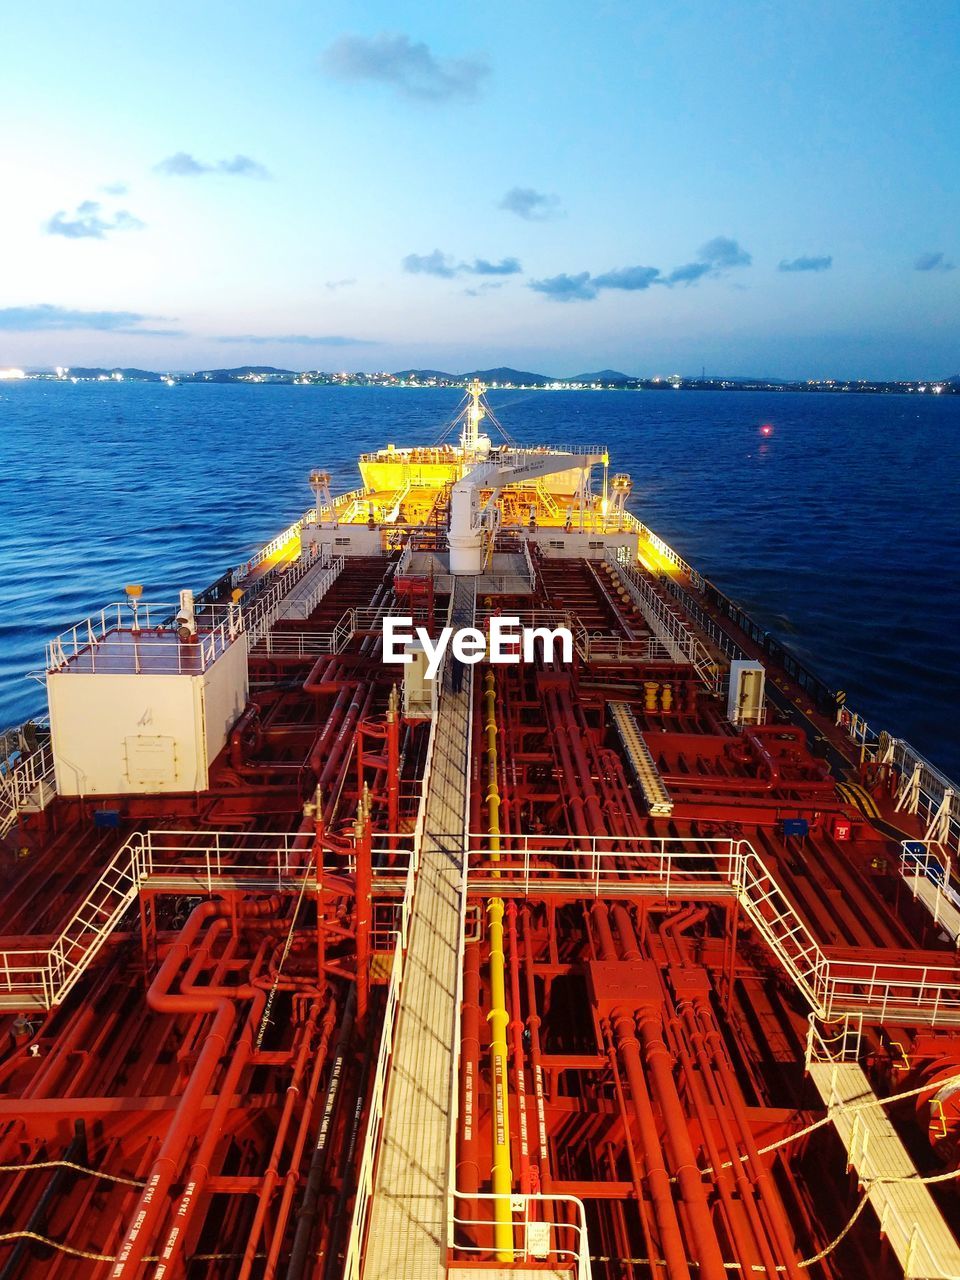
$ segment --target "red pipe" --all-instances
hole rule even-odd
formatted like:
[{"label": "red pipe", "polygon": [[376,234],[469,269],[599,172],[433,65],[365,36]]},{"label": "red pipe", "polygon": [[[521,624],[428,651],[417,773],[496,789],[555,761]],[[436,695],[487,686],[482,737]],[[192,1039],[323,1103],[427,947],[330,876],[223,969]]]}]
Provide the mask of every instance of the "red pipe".
[{"label": "red pipe", "polygon": [[262,731],[259,726],[260,706],[252,700],[235,724],[230,734],[229,743],[229,755],[231,766],[238,772],[246,766],[246,750],[243,739],[249,727],[257,723],[257,730],[255,737],[254,751],[258,750],[262,742]]},{"label": "red pipe", "polygon": [[517,1103],[519,1150],[519,1175],[521,1194],[530,1194],[531,1184],[522,1032],[522,1021],[520,1010],[519,955],[516,924],[517,909],[515,900],[511,899],[506,906],[507,928],[510,956],[510,974],[512,1014],[509,1025],[509,1030],[512,1043],[512,1055]]},{"label": "red pipe", "polygon": [[459,1106],[460,1124],[459,1156],[457,1168],[457,1186],[464,1198],[464,1212],[461,1216],[472,1221],[478,1218],[476,1195],[480,1185],[479,1141],[478,1132],[478,1093],[480,1050],[480,943],[474,942],[465,946],[463,997],[461,1009],[461,1058]]},{"label": "red pipe", "polygon": [[693,1004],[699,1026],[703,1030],[705,1045],[711,1052],[711,1059],[723,1084],[726,1097],[726,1108],[721,1100],[717,1113],[722,1119],[731,1109],[736,1119],[757,1195],[767,1210],[771,1228],[790,1280],[802,1280],[795,1259],[795,1244],[784,1210],[766,1164],[758,1151],[744,1103],[723,1042],[709,1009],[698,998]]},{"label": "red pipe", "polygon": [[400,723],[401,724],[396,686],[393,686],[386,718],[388,825],[390,835],[389,848],[396,849],[396,836],[399,830]]},{"label": "red pipe", "polygon": [[370,941],[372,874],[372,835],[370,819],[364,810],[365,800],[362,795],[355,830],[354,852],[355,860],[355,909],[354,913],[356,958],[356,1020],[361,1031],[365,1031],[370,985]]},{"label": "red pipe", "polygon": [[[660,1011],[654,1004],[644,1004],[637,1010],[636,1017],[647,1068],[660,1109],[666,1123],[667,1144],[683,1200],[688,1210],[691,1229],[697,1245],[701,1277],[705,1280],[726,1280],[726,1274],[711,1215],[705,1187],[697,1163],[686,1120],[673,1076],[671,1056],[663,1039]],[[625,908],[618,904],[612,909],[626,962],[641,959],[630,918]]]},{"label": "red pipe", "polygon": [[624,1132],[624,1142],[634,1188],[634,1194],[648,1258],[658,1257],[660,1251],[655,1245],[646,1199],[643,1192],[641,1169],[630,1127],[625,1094],[617,1060],[617,1052],[608,1022],[604,1019],[602,1027],[607,1054],[613,1079],[621,1121]]},{"label": "red pipe", "polygon": [[[301,1040],[270,1155],[259,1193],[257,1207],[244,1250],[244,1256],[237,1280],[248,1280],[253,1265],[272,1196],[279,1180],[279,1163],[295,1105],[300,1095],[300,1084],[308,1056],[313,1047],[313,1035],[319,1013],[319,1002],[313,1001]],[[329,1043],[336,1020],[337,1006],[332,1001],[324,1017],[319,1044],[313,1054],[313,1064],[289,1167],[292,1176],[298,1169]],[[286,1222],[286,1216],[276,1222],[274,1234],[284,1235]]]},{"label": "red pipe", "polygon": [[[716,1109],[715,1084],[709,1064],[699,1060],[699,1071],[688,1049],[681,1022],[675,1011],[671,1010],[670,1025],[684,1079],[696,1112],[712,1170],[712,1175],[725,1209],[732,1243],[745,1274],[761,1271],[774,1280],[778,1272],[750,1186],[741,1165],[735,1162],[732,1178],[714,1136],[711,1105]],[[706,908],[688,908],[663,923],[660,932],[667,950],[675,950],[678,967],[683,965],[678,937],[681,930],[690,927],[708,913]],[[728,1146],[734,1159],[737,1152]],[[709,1083],[705,1092],[704,1079]]]},{"label": "red pipe", "polygon": [[187,1226],[208,1178],[210,1161],[217,1144],[222,1139],[225,1120],[233,1104],[238,1081],[252,1054],[255,1032],[266,1002],[266,991],[259,990],[253,999],[243,1032],[223,1078],[218,1098],[211,1114],[206,1133],[194,1158],[164,1246],[160,1252],[160,1260],[154,1272],[154,1280],[162,1280],[169,1273],[185,1243]]},{"label": "red pipe", "polygon": [[[148,1005],[158,1012],[214,1014],[214,1022],[206,1037],[151,1170],[139,1202],[129,1222],[111,1274],[114,1280],[128,1280],[137,1273],[146,1250],[167,1207],[166,1197],[217,1066],[226,1050],[236,1017],[236,1000],[259,999],[261,994],[253,987],[195,989],[188,994],[173,995],[170,988],[184,960],[188,957],[201,926],[211,917],[220,916],[230,910],[225,903],[207,901],[196,907],[164,961],[148,992]],[[250,915],[276,909],[275,899],[245,905]]]},{"label": "red pipe", "polygon": [[529,909],[525,906],[522,913],[525,944],[525,970],[527,997],[527,1026],[531,1037],[530,1053],[533,1070],[534,1090],[537,1109],[537,1161],[540,1185],[544,1192],[549,1192],[552,1182],[547,1141],[544,1088],[541,1046],[539,1030],[541,1023],[537,1005],[534,966],[532,929]]},{"label": "red pipe", "polygon": [[[644,1154],[647,1183],[649,1187],[669,1280],[689,1280],[690,1274],[670,1179],[667,1173],[653,1109],[644,1078],[634,1020],[629,1010],[621,1006],[611,1011],[610,1019],[627,1076],[640,1135],[640,1146]],[[593,909],[593,917],[604,959],[616,959],[617,955],[604,904],[598,903]]]}]

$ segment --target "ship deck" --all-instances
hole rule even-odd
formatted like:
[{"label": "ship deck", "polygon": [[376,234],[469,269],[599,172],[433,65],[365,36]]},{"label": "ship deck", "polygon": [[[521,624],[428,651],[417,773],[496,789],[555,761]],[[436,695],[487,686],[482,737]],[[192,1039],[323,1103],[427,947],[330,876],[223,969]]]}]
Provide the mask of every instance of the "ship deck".
[{"label": "ship deck", "polygon": [[[938,819],[922,769],[914,792],[831,705],[831,694],[716,590],[638,530],[638,561],[531,529],[519,513],[488,576],[447,582],[429,545],[400,555],[389,539],[340,565],[301,558],[301,531],[288,532],[240,578],[250,619],[249,699],[199,793],[65,796],[19,811],[0,844],[0,1000],[7,1033],[0,1059],[2,1265],[12,1275],[142,1280],[164,1255],[169,1276],[330,1279],[534,1275],[574,1280],[723,1279],[738,1272],[825,1280],[960,1275],[954,1182],[960,1138],[960,973],[955,944],[955,827]],[[498,611],[536,625],[571,622],[575,659],[469,667],[458,691],[449,664],[433,722],[402,714],[402,669],[381,662],[381,617],[411,611],[410,578],[427,575],[430,590],[414,598],[424,626],[468,625]],[[109,630],[63,668],[98,675],[193,670],[175,637]],[[731,659],[763,658],[768,691],[761,723],[731,726],[722,690]],[[511,1195],[493,1195],[493,1166],[506,1158]],[[490,902],[503,904],[503,939],[490,933]],[[537,496],[544,529],[567,523]],[[868,1193],[863,1212],[848,1164]]]}]

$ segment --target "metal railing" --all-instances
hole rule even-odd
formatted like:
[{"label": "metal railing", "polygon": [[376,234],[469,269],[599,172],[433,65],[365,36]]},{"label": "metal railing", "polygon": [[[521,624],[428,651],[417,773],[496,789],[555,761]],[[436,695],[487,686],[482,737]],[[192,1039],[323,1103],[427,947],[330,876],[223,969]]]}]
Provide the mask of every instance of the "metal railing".
[{"label": "metal railing", "polygon": [[[952,1280],[958,1267],[949,1254],[957,1249],[950,1230],[931,1200],[912,1158],[896,1136],[859,1062],[862,1051],[862,1017],[845,1015],[829,1027],[818,1025],[816,1015],[810,1014],[805,1057],[806,1073],[812,1075],[847,1154],[847,1168],[855,1170],[858,1183],[870,1197],[879,1222],[879,1230],[902,1264],[905,1277]],[[912,1203],[895,1192],[906,1189],[914,1194]]]},{"label": "metal railing", "polygon": [[76,671],[82,673],[137,673],[147,669],[151,674],[184,673],[195,674],[206,669],[216,661],[244,629],[244,616],[235,605],[204,605],[195,612],[198,632],[194,641],[183,643],[174,628],[180,604],[138,601],[135,610],[129,602],[113,602],[48,642],[46,648],[46,672]]},{"label": "metal railing", "polygon": [[681,573],[690,577],[695,581],[700,580],[700,575],[671,547],[664,540],[641,521],[628,512],[624,512],[628,527],[635,530],[641,538],[650,545],[661,559],[669,563],[673,568]]},{"label": "metal railing", "polygon": [[[281,615],[288,616],[294,615],[303,620],[308,619],[335,582],[344,568],[344,557],[338,556],[330,561],[306,593],[294,599],[288,599],[295,591],[298,583],[294,583],[279,602],[273,622]],[[308,575],[307,571],[299,578],[302,582]]]},{"label": "metal railing", "polygon": [[[542,1266],[549,1261],[552,1269],[570,1270],[571,1280],[591,1280],[592,1272],[585,1208],[582,1200],[570,1195],[516,1194],[511,1196],[513,1237],[512,1265]],[[484,1262],[500,1271],[502,1264],[496,1262],[497,1252],[492,1245],[466,1243],[469,1233],[481,1232],[490,1238],[497,1223],[493,1216],[493,1202],[504,1198],[490,1193],[467,1193],[456,1191],[454,1197],[462,1212],[454,1211],[451,1222],[452,1228],[461,1228],[455,1248],[457,1253],[469,1255],[471,1266]],[[463,1211],[466,1205],[475,1205],[479,1211],[488,1206],[488,1216],[472,1216]],[[569,1207],[569,1222],[559,1211],[561,1205]]]},{"label": "metal railing", "polygon": [[651,629],[675,661],[689,663],[707,688],[714,692],[720,688],[720,672],[717,664],[701,642],[654,588],[641,571],[632,565],[621,561],[613,548],[605,552],[605,561],[611,565]]},{"label": "metal railing", "polygon": [[575,650],[585,662],[627,662],[672,661],[671,656],[661,642],[652,635],[632,640],[608,631],[589,632],[576,614],[566,611],[543,609],[524,610],[510,608],[507,612],[491,609],[477,611],[477,625],[481,627],[493,616],[516,618],[521,627],[554,629],[564,627],[571,631]]},{"label": "metal railing", "polygon": [[38,810],[43,809],[55,793],[54,760],[50,741],[48,737],[27,753],[8,756],[0,768],[0,838],[6,835],[14,824],[19,814],[29,805]]},{"label": "metal railing", "polygon": [[828,1062],[834,1064],[859,1061],[862,1049],[862,1039],[863,1019],[861,1015],[845,1015],[836,1022],[828,1033],[828,1025],[811,1012],[808,1016],[808,1028],[805,1053],[805,1069],[807,1073],[812,1063]]},{"label": "metal railing", "polygon": [[341,617],[334,628],[327,630],[297,630],[285,628],[270,632],[260,639],[258,651],[269,656],[306,657],[341,653],[352,638],[359,633],[376,634],[386,616],[412,617],[414,626],[426,623],[427,618],[425,612],[417,611],[403,613],[380,606],[348,609]]},{"label": "metal railing", "polygon": [[[879,1022],[895,1016],[921,1025],[960,1025],[960,968],[955,963],[919,964],[829,956],[818,943],[756,850],[745,840],[657,838],[502,836],[496,862],[487,835],[471,834],[466,838],[465,875],[469,892],[516,896],[553,894],[616,897],[639,895],[676,899],[736,900],[821,1019],[832,1020],[845,1013],[861,1014]],[[196,833],[159,830],[134,835],[122,846],[49,949],[11,949],[0,952],[0,996],[5,1007],[31,1006],[41,997],[46,1008],[59,1003],[95,957],[126,910],[144,887],[159,892],[214,892],[230,888],[291,892],[304,883],[316,888],[316,877],[304,869],[302,851],[293,835],[210,832],[198,841]],[[417,827],[412,837],[376,838],[374,880],[395,891],[398,881],[405,885],[397,945],[404,948],[412,888],[423,836],[423,801],[429,780],[425,776]]]},{"label": "metal railing", "polygon": [[530,540],[523,538],[521,543],[530,591],[535,593],[537,586],[537,577],[536,568],[532,557]]},{"label": "metal railing", "polygon": [[942,856],[920,841],[903,840],[901,844],[900,873],[916,899],[919,895],[918,886],[920,881],[928,882],[933,891],[933,903],[921,898],[931,914],[935,924],[941,924],[960,944],[960,933],[957,928],[956,919],[944,921],[944,908],[952,908],[954,913],[960,913],[960,892],[953,885],[953,856],[948,852]]},{"label": "metal railing", "polygon": [[303,525],[309,522],[315,518],[315,509],[311,509],[264,545],[242,565],[237,568],[238,581],[247,576],[262,563],[270,558],[300,536]]},{"label": "metal railing", "polygon": [[700,631],[709,636],[718,649],[732,660],[745,659],[748,655],[736,642],[705,610],[690,593],[675,578],[665,575],[663,582],[665,588],[680,604],[685,612],[696,624]]},{"label": "metal railing", "polygon": [[245,625],[248,637],[248,643],[251,648],[264,636],[277,619],[287,597],[296,585],[316,566],[316,561],[300,555],[296,560],[293,560],[274,585],[267,592],[260,595],[246,612]]},{"label": "metal railing", "polygon": [[[140,891],[205,894],[241,889],[251,892],[291,892],[319,887],[316,867],[307,868],[304,838],[296,834],[239,832],[235,830],[202,832],[161,829],[133,834],[119,849],[50,947],[0,950],[0,1004],[5,1008],[37,1005],[50,1009],[61,1002],[92,962]],[[373,849],[374,883],[394,893],[398,882],[411,877],[414,864],[413,839],[409,834],[377,835]]]},{"label": "metal railing", "polygon": [[[505,896],[550,894],[616,897],[625,893],[677,898],[732,898],[743,858],[738,843],[730,838],[715,838],[696,842],[675,838],[558,837],[530,835],[499,835],[497,851],[486,834],[470,833],[466,856],[468,883],[471,892],[490,892]],[[492,855],[499,852],[499,862]]]},{"label": "metal railing", "polygon": [[[240,582],[262,563],[270,558],[300,536],[305,525],[317,523],[318,515],[318,507],[312,507],[303,512],[301,517],[288,526],[260,548],[249,559],[234,570],[235,581]],[[332,505],[322,504],[319,508],[320,518],[331,515],[341,518],[341,508],[350,506],[365,496],[367,491],[363,486],[354,490],[336,497]]]},{"label": "metal railing", "polygon": [[885,765],[896,771],[898,778],[895,809],[916,816],[924,830],[923,841],[940,845],[956,854],[960,854],[960,784],[953,781],[903,739],[892,737],[884,731],[875,731],[864,718],[843,706],[837,713],[837,725],[860,749],[861,761]]},{"label": "metal railing", "polygon": [[405,542],[395,568],[395,577],[401,577],[408,573],[414,552],[414,547],[413,538],[409,537]]},{"label": "metal railing", "polygon": [[493,860],[488,836],[480,833],[469,835],[467,860],[470,891],[515,896],[559,894],[609,897],[640,895],[674,899],[734,899],[820,1018],[831,1021],[844,1014],[860,1014],[878,1022],[895,1017],[926,1026],[960,1026],[960,967],[946,959],[942,965],[876,961],[828,955],[806,925],[785,892],[752,845],[746,840],[701,840],[598,837],[501,836],[498,862]]}]

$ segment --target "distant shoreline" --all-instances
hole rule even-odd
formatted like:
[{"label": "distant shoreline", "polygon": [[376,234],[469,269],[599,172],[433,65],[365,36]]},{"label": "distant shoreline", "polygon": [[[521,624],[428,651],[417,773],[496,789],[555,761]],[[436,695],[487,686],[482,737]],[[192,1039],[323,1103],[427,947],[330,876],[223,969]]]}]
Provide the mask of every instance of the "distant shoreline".
[{"label": "distant shoreline", "polygon": [[[466,389],[472,377],[452,379],[427,378],[421,381],[387,374],[333,374],[271,370],[249,371],[245,369],[190,373],[156,373],[152,371],[124,369],[84,369],[64,374],[18,371],[13,377],[0,375],[0,386],[36,381],[74,384],[137,383],[175,387],[190,385],[332,386],[348,388],[379,388],[411,390]],[[677,377],[590,382],[568,379],[525,381],[491,381],[485,384],[489,390],[561,392],[578,391],[658,392],[669,391],[701,392],[705,391],[821,394],[960,395],[960,379],[893,381],[869,380],[806,380],[802,381],[692,378]]]}]

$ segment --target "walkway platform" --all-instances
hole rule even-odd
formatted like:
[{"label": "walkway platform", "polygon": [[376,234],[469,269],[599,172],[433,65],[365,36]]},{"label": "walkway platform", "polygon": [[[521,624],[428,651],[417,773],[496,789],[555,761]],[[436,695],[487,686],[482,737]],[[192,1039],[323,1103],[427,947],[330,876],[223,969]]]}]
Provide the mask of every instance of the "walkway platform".
[{"label": "walkway platform", "polygon": [[[426,802],[424,833],[410,919],[410,929],[363,1264],[363,1280],[439,1280],[447,1274],[448,1177],[452,1107],[451,1090],[456,1037],[458,980],[463,948],[461,907],[465,869],[464,854],[469,795],[469,727],[473,668],[465,668],[462,691],[453,693],[449,664],[440,698]],[[448,621],[455,626],[472,626],[475,612],[475,585],[473,579],[456,582]]]},{"label": "walkway platform", "polygon": [[296,583],[282,601],[277,614],[277,620],[304,620],[308,619],[322,597],[317,594],[322,582],[329,574],[331,562],[319,559]]},{"label": "walkway platform", "polygon": [[939,884],[935,883],[925,874],[904,875],[904,881],[913,896],[921,901],[931,915],[934,923],[955,941],[960,941],[960,910]]},{"label": "walkway platform", "polygon": [[[872,1106],[853,1111],[848,1108],[834,1111],[832,1119],[853,1167],[866,1188],[884,1234],[904,1270],[905,1280],[937,1280],[960,1275],[960,1248],[882,1107]],[[827,1108],[872,1101],[876,1096],[863,1070],[857,1063],[823,1062],[809,1064],[809,1073]]]},{"label": "walkway platform", "polygon": [[661,776],[651,753],[643,737],[631,707],[627,703],[612,702],[608,704],[610,714],[641,790],[651,816],[671,816],[673,812],[673,801]]},{"label": "walkway platform", "polygon": [[519,1276],[527,1280],[571,1280],[572,1270],[538,1269],[526,1266],[522,1268],[497,1268],[452,1266],[448,1273],[448,1280],[516,1280]]}]

